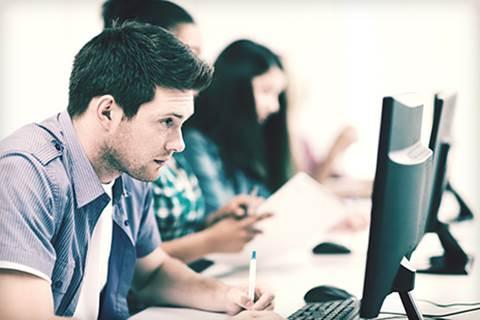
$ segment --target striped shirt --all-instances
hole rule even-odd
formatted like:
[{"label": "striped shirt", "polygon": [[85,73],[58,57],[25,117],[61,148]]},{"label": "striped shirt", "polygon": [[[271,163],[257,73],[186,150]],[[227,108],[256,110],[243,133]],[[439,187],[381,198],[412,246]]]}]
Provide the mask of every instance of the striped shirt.
[{"label": "striped shirt", "polygon": [[[83,277],[88,244],[97,221],[103,209],[110,200],[79,142],[68,114],[63,112],[38,124],[28,124],[0,142],[0,260],[0,264],[7,267],[33,273],[50,281],[56,316],[72,316],[77,304]],[[147,183],[137,181],[126,175],[121,175],[113,185],[113,223],[111,254],[108,269],[108,279],[100,298],[99,319],[123,319],[128,317],[127,296],[133,275],[136,258],[145,256],[154,250],[160,242],[152,207],[152,194]]]}]

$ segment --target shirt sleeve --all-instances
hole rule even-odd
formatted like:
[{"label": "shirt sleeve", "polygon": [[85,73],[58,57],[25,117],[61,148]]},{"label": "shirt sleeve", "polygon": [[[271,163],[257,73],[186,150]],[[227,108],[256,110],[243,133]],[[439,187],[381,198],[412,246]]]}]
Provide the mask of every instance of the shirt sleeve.
[{"label": "shirt sleeve", "polygon": [[202,134],[196,130],[191,129],[186,132],[184,137],[186,147],[183,153],[185,157],[197,178],[205,200],[206,213],[210,213],[217,210],[228,202],[231,198],[235,196],[235,191],[232,184],[226,179],[224,167],[217,148],[206,138]]},{"label": "shirt sleeve", "polygon": [[153,194],[150,184],[147,191],[143,208],[143,214],[136,245],[136,252],[137,258],[144,257],[156,249],[161,243],[160,235],[158,229],[154,213],[153,204]]},{"label": "shirt sleeve", "polygon": [[55,231],[55,225],[54,198],[51,181],[48,176],[44,166],[31,156],[27,154],[17,153],[13,155],[0,156],[0,179],[1,183],[0,192],[0,261],[14,265],[22,265],[34,269],[51,278],[52,271],[55,263],[56,253],[51,241]]}]

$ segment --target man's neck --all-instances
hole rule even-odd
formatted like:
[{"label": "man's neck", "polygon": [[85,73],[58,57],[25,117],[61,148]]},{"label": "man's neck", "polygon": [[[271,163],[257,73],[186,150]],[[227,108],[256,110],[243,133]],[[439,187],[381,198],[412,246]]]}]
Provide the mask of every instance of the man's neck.
[{"label": "man's neck", "polygon": [[104,145],[104,139],[101,131],[93,125],[92,125],[82,117],[72,119],[73,127],[80,143],[89,161],[100,180],[103,184],[111,182],[117,178],[121,173],[117,170],[113,169],[107,162],[104,155],[105,150]]}]

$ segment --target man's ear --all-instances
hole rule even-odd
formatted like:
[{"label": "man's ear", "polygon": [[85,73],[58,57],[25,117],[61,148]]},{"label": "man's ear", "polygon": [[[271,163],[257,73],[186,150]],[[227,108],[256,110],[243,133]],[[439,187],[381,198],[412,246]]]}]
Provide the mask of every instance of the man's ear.
[{"label": "man's ear", "polygon": [[96,117],[100,124],[105,130],[109,131],[118,124],[119,121],[121,121],[123,114],[123,110],[117,105],[113,96],[109,95],[104,95],[96,98],[95,105]]}]

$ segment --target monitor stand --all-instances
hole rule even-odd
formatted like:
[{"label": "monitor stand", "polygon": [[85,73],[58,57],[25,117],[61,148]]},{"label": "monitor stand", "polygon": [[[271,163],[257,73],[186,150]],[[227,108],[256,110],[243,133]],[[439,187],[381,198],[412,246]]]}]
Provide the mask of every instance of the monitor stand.
[{"label": "monitor stand", "polygon": [[445,253],[442,256],[430,257],[430,267],[423,270],[418,270],[419,273],[441,274],[458,275],[467,275],[473,262],[473,257],[467,255],[450,232],[447,224],[437,221],[437,223],[434,230],[437,234]]},{"label": "monitor stand", "polygon": [[414,289],[415,277],[415,269],[411,265],[408,259],[404,257],[401,262],[400,267],[395,279],[393,287],[393,292],[398,292],[406,313],[408,320],[423,320],[423,316],[418,310],[416,306],[413,298],[410,292]]},{"label": "monitor stand", "polygon": [[452,193],[458,203],[460,208],[458,216],[454,218],[452,222],[459,222],[468,220],[472,220],[474,216],[472,211],[465,202],[458,192],[454,189],[449,181],[447,183],[446,190]]}]

